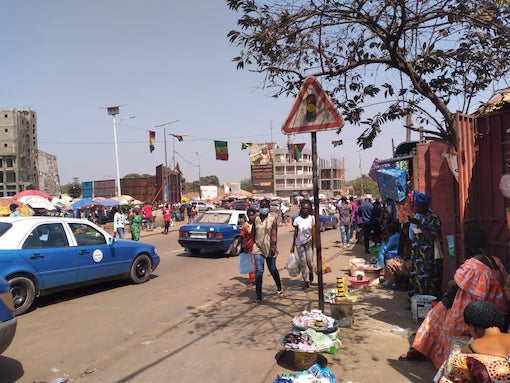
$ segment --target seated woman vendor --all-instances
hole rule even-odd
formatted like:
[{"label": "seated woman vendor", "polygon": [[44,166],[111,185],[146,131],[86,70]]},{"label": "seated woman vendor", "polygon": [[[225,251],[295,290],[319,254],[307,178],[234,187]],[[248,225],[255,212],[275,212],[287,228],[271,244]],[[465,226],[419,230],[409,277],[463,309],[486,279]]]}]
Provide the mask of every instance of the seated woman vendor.
[{"label": "seated woman vendor", "polygon": [[400,238],[400,223],[394,221],[389,224],[387,229],[388,233],[387,232],[388,239],[381,244],[378,255],[377,265],[384,268],[386,265],[386,260],[391,259],[392,255],[389,251],[397,251],[399,246]]},{"label": "seated woman vendor", "polygon": [[471,301],[464,310],[464,322],[468,325],[471,341],[461,349],[454,349],[448,358],[439,369],[434,380],[437,383],[462,382],[482,382],[487,383],[506,382],[510,381],[510,334],[502,332],[505,321],[504,315],[493,303],[486,301]]}]

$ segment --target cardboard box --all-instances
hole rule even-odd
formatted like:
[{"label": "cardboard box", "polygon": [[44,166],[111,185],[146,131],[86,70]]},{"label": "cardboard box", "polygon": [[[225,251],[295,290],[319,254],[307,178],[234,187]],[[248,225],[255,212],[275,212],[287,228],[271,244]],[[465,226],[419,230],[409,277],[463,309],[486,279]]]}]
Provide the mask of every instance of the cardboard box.
[{"label": "cardboard box", "polygon": [[436,296],[426,295],[416,295],[411,298],[411,310],[413,319],[415,322],[419,322],[425,318],[428,313],[432,308],[432,302],[436,300]]}]

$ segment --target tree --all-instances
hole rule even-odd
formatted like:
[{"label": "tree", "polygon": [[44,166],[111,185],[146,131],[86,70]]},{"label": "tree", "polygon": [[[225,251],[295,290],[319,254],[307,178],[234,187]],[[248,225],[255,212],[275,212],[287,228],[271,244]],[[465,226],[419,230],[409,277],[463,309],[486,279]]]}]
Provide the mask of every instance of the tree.
[{"label": "tree", "polygon": [[251,178],[246,178],[248,179],[242,179],[240,183],[240,185],[241,189],[247,191],[251,192],[252,190],[252,182]]},{"label": "tree", "polygon": [[[354,195],[361,196],[367,194],[371,194],[375,198],[379,198],[379,193],[378,184],[371,178],[366,175],[362,175],[362,176],[355,179],[350,183],[352,186]],[[360,186],[363,182],[363,188]]]},{"label": "tree", "polygon": [[66,184],[62,186],[61,187],[61,193],[63,194],[67,194],[71,197],[73,198],[77,198],[81,196],[82,192],[82,188],[78,178],[74,177],[72,183]]},{"label": "tree", "polygon": [[[264,87],[275,89],[273,96],[295,95],[306,77],[312,75],[319,79],[347,122],[366,127],[356,141],[363,148],[371,147],[383,123],[413,116],[422,124],[433,125],[428,129],[408,124],[410,129],[424,132],[427,139],[440,140],[456,148],[454,111],[468,112],[478,93],[508,79],[510,44],[510,2],[502,0],[316,0],[289,2],[285,0],[260,1],[252,0],[227,0],[228,7],[241,15],[238,21],[241,30],[232,30],[228,34],[231,43],[240,48],[240,55],[234,58],[238,69],[248,68],[265,75]],[[382,111],[370,107],[370,101],[384,106]]]},{"label": "tree", "polygon": [[144,178],[153,177],[153,175],[147,174],[130,173],[121,178],[125,179],[129,179]]}]

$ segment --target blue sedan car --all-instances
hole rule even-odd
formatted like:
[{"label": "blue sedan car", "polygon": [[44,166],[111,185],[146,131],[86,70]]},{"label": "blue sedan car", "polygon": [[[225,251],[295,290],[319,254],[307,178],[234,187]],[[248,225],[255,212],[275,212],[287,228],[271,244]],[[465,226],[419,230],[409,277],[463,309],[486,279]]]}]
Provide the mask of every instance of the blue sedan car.
[{"label": "blue sedan car", "polygon": [[126,279],[133,283],[143,283],[149,280],[151,272],[158,266],[160,259],[153,245],[134,241],[118,240],[96,225],[85,219],[46,217],[0,217],[0,275],[9,282],[14,300],[15,314],[19,315],[28,311],[37,296],[57,291],[114,279]]},{"label": "blue sedan car", "polygon": [[199,254],[202,250],[207,251],[226,252],[229,248],[235,238],[239,236],[242,224],[248,220],[248,218],[245,211],[235,210],[216,210],[205,212],[197,217],[193,223],[181,226],[179,229],[179,236],[178,241],[181,246],[193,254]]},{"label": "blue sedan car", "polygon": [[11,344],[15,334],[17,325],[17,320],[14,313],[14,304],[13,299],[8,282],[4,279],[0,277],[0,354],[4,352],[9,346]]},{"label": "blue sedan car", "polygon": [[[321,233],[327,229],[337,229],[339,226],[339,219],[337,215],[331,210],[324,206],[319,206],[320,229]],[[298,216],[297,214],[292,216],[292,221]],[[314,215],[313,211],[311,214]]]}]

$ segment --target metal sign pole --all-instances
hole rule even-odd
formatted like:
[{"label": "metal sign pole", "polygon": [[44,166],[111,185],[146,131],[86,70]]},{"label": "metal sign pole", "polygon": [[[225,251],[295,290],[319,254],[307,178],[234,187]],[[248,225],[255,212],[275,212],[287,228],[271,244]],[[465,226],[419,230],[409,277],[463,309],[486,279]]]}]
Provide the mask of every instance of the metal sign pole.
[{"label": "metal sign pole", "polygon": [[319,309],[324,313],[324,296],[322,258],[321,244],[320,227],[319,195],[319,191],[318,180],[319,178],[317,162],[317,139],[316,132],[311,132],[312,156],[312,165],[313,187],[314,206],[315,234],[315,242],[317,271],[318,281]]}]

